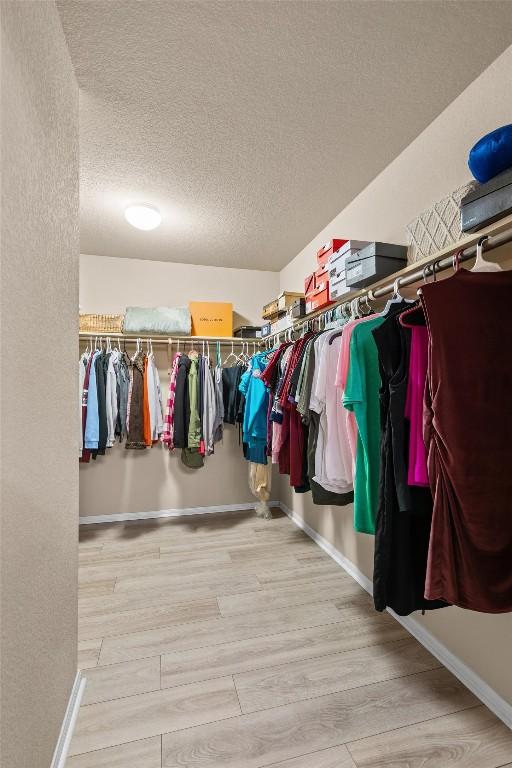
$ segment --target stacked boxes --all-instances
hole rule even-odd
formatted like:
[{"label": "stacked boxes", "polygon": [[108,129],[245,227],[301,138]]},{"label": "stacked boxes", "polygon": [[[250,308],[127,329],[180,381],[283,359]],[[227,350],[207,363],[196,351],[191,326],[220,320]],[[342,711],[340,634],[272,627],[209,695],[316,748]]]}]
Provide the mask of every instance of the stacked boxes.
[{"label": "stacked boxes", "polygon": [[343,242],[343,245],[331,255],[328,264],[330,287],[330,298],[335,301],[350,292],[351,288],[346,284],[346,267],[347,259],[369,244],[365,241],[348,240]]},{"label": "stacked boxes", "polygon": [[262,316],[267,322],[262,326],[262,336],[266,336],[272,333],[280,332],[290,327],[292,323],[291,318],[292,308],[297,301],[304,300],[304,294],[293,292],[282,292],[277,298],[267,304],[263,307]]},{"label": "stacked boxes", "polygon": [[343,246],[346,241],[341,239],[333,239],[321,247],[317,253],[317,270],[307,277],[305,281],[306,307],[306,314],[327,306],[332,303],[329,263],[332,256],[337,250]]}]

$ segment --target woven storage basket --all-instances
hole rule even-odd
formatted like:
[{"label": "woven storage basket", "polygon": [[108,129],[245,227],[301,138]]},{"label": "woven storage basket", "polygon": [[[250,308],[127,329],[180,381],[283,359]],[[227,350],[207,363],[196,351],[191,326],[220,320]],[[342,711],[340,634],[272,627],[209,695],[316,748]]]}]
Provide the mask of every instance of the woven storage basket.
[{"label": "woven storage basket", "polygon": [[444,248],[458,242],[463,235],[460,225],[460,203],[463,197],[476,186],[476,182],[471,182],[456,190],[436,203],[432,207],[421,214],[406,227],[409,246],[408,255],[408,263],[416,262],[423,257],[432,255]]},{"label": "woven storage basket", "polygon": [[120,314],[80,314],[80,321],[79,328],[81,332],[101,334],[110,333],[121,333],[123,329],[124,315]]}]

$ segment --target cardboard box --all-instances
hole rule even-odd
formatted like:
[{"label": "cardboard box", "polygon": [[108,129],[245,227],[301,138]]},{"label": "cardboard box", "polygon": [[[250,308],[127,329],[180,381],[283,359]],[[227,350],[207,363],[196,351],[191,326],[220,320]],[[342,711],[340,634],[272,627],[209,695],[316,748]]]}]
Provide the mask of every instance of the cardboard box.
[{"label": "cardboard box", "polygon": [[324,244],[317,252],[317,261],[320,266],[326,265],[331,255],[345,244],[348,241],[345,239],[334,239]]},{"label": "cardboard box", "polygon": [[347,284],[354,289],[364,287],[392,274],[406,265],[407,261],[407,246],[375,242],[351,256],[346,260],[346,276]]},{"label": "cardboard box", "polygon": [[233,303],[203,302],[190,302],[189,305],[192,321],[192,336],[233,337]]},{"label": "cardboard box", "polygon": [[306,301],[304,297],[302,298],[297,298],[294,302],[291,309],[291,314],[292,318],[302,318],[305,314],[305,307]]},{"label": "cardboard box", "polygon": [[277,315],[279,310],[278,300],[277,298],[264,305],[262,312],[262,318],[271,320],[270,319]]},{"label": "cardboard box", "polygon": [[305,278],[304,284],[305,288],[304,292],[307,297],[315,288],[315,272],[313,272]]},{"label": "cardboard box", "polygon": [[263,306],[262,318],[274,321],[275,317],[283,312],[286,312],[292,305],[296,298],[300,298],[305,295],[301,293],[283,291],[278,297],[267,304]]},{"label": "cardboard box", "polygon": [[329,306],[332,303],[330,299],[330,293],[329,284],[327,284],[327,287],[323,290],[309,297],[306,302],[306,315],[321,308]]},{"label": "cardboard box", "polygon": [[315,291],[324,290],[329,279],[329,273],[327,263],[325,265],[319,268],[315,273]]},{"label": "cardboard box", "polygon": [[337,300],[344,295],[349,294],[352,289],[346,285],[346,280],[344,279],[330,284],[330,298],[333,300]]},{"label": "cardboard box", "polygon": [[284,291],[278,297],[278,311],[285,311],[292,307],[296,299],[305,298],[303,293]]},{"label": "cardboard box", "polygon": [[271,334],[279,333],[293,327],[293,321],[289,314],[287,312],[275,322],[271,324]]}]

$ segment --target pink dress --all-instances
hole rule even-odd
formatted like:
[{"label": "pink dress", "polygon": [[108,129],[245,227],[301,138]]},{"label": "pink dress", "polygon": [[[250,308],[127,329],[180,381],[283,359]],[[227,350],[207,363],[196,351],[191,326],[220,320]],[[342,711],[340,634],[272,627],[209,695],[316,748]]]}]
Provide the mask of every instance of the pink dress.
[{"label": "pink dress", "polygon": [[424,398],[428,358],[428,329],[424,326],[411,326],[411,341],[407,390],[405,410],[405,416],[410,422],[409,454],[408,459],[408,484],[412,486],[429,486],[427,466],[427,453],[423,438],[423,420]]}]

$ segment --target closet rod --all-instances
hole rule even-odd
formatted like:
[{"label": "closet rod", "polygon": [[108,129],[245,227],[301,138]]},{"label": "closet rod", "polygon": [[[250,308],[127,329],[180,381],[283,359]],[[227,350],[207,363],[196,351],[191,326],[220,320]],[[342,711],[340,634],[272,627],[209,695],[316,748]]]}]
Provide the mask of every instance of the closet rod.
[{"label": "closet rod", "polygon": [[97,332],[79,331],[79,338],[85,340],[89,340],[90,338],[117,339],[130,343],[136,343],[139,338],[141,341],[150,340],[155,344],[163,344],[190,343],[203,342],[218,343],[225,345],[247,343],[251,344],[253,342],[259,345],[263,341],[259,338],[222,337],[202,336],[177,336],[173,337],[158,335],[141,334],[138,336],[128,336],[121,333]]},{"label": "closet rod", "polygon": [[[432,275],[448,268],[453,268],[453,257],[458,251],[457,247],[454,247],[452,252],[449,256],[439,259],[434,258],[421,269],[411,273],[401,278],[397,277],[400,287],[405,287]],[[482,235],[481,241],[485,241],[484,251],[488,252],[508,243],[512,242],[512,230],[508,230],[500,234],[493,236],[488,236]],[[370,291],[374,298],[379,298],[389,293],[393,293],[396,280],[372,291],[370,288],[362,292],[362,296],[368,295]],[[459,261],[463,262],[475,257],[477,249],[478,243],[459,251]]]}]

